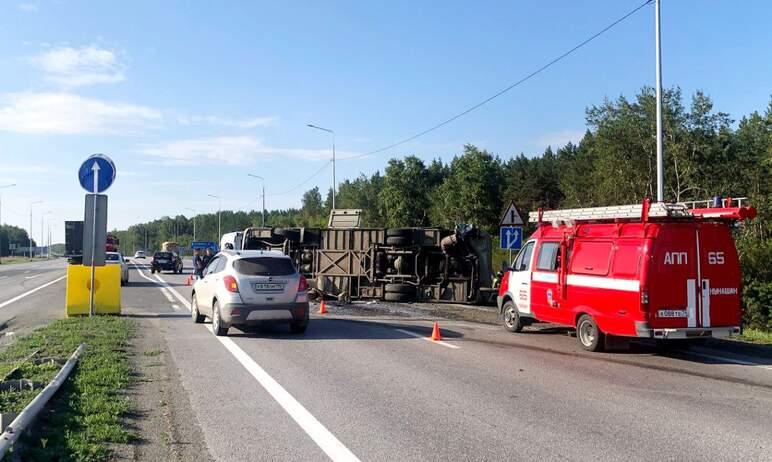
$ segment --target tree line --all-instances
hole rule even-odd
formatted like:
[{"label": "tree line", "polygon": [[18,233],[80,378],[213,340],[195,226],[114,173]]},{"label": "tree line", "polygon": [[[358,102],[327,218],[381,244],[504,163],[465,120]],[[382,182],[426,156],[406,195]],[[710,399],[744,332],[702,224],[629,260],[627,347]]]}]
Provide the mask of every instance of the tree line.
[{"label": "tree line", "polygon": [[[10,247],[22,248],[20,247],[28,248],[30,245],[29,236],[26,230],[12,225],[0,225],[0,257],[5,257],[17,253]],[[32,247],[37,246],[36,240],[32,239]]]},{"label": "tree line", "polygon": [[[586,109],[587,130],[581,140],[561,146],[549,147],[540,155],[528,156],[524,154],[502,157],[469,144],[448,163],[438,159],[427,162],[414,155],[390,159],[383,171],[344,180],[339,186],[336,207],[363,209],[363,224],[371,227],[452,226],[458,223],[471,223],[490,232],[495,232],[503,209],[513,200],[524,214],[541,207],[546,209],[640,203],[643,198],[656,196],[656,104],[654,90],[645,86],[634,98],[607,99]],[[757,219],[738,227],[736,237],[743,265],[748,325],[772,329],[772,269],[768,264],[772,255],[772,99],[767,104],[765,111],[744,115],[736,124],[729,114],[716,110],[710,97],[698,91],[687,102],[678,87],[663,91],[663,126],[665,153],[665,196],[668,201],[705,200],[715,195],[747,198],[760,211]],[[187,246],[192,239],[193,219],[180,215],[133,226],[119,234],[134,248],[158,248],[160,242],[174,238]],[[331,192],[313,188],[302,195],[300,208],[265,212],[268,226],[325,226],[331,206]],[[229,212],[221,213],[223,233],[261,224],[260,212]],[[196,216],[198,239],[217,240],[217,213]]]}]

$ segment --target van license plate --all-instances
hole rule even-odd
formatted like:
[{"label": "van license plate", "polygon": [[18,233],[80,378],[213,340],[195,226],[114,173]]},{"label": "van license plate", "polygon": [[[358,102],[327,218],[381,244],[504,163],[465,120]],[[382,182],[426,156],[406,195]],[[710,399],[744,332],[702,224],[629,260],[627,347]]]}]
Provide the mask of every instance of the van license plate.
[{"label": "van license plate", "polygon": [[255,283],[254,286],[255,291],[284,291],[284,284],[274,283]]},{"label": "van license plate", "polygon": [[658,310],[658,317],[663,318],[672,318],[687,317],[688,315],[687,310]]}]

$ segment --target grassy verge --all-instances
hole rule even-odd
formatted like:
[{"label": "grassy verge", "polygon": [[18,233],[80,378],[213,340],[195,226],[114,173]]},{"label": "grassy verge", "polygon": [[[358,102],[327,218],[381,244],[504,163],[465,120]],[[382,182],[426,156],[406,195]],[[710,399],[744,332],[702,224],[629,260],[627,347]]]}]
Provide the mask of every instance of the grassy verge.
[{"label": "grassy verge", "polygon": [[757,329],[745,328],[741,336],[733,337],[735,339],[751,343],[759,344],[772,345],[772,332]]},{"label": "grassy verge", "polygon": [[[122,418],[129,408],[129,399],[121,394],[130,382],[130,365],[126,348],[135,328],[133,321],[116,317],[100,317],[91,318],[74,318],[56,321],[20,339],[0,354],[0,375],[6,374],[21,363],[21,367],[12,373],[12,377],[48,381],[59,371],[60,365],[48,363],[36,364],[34,360],[22,362],[37,350],[37,358],[67,359],[80,343],[86,343],[87,347],[70,377],[40,415],[32,433],[22,439],[21,460],[78,461],[99,461],[109,458],[108,443],[127,443],[132,436],[122,423]],[[0,410],[21,409],[37,394],[37,390],[16,395],[0,396]]]},{"label": "grassy verge", "polygon": [[29,257],[11,256],[9,257],[2,257],[2,265],[11,264],[22,263],[29,262],[30,261]]}]

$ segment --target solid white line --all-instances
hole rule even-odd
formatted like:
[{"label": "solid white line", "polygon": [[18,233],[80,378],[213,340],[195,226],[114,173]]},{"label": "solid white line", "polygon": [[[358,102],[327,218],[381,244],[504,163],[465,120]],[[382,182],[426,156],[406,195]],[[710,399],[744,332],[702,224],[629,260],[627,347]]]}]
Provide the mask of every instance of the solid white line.
[{"label": "solid white line", "polygon": [[[258,382],[327,455],[332,461],[344,461],[359,462],[358,458],[344,445],[298,401],[245,352],[228,337],[216,337],[236,359]],[[159,282],[181,301],[186,308],[190,311],[190,305],[185,298],[165,282],[160,276],[156,275]],[[206,327],[211,333],[211,326]]]},{"label": "solid white line", "polygon": [[181,311],[181,309],[179,305],[173,303],[172,306],[173,310],[176,311]]},{"label": "solid white line", "polygon": [[398,331],[405,334],[410,335],[417,338],[420,338],[433,344],[437,344],[448,348],[455,349],[460,349],[460,347],[456,345],[451,344],[441,340],[433,340],[430,338],[420,334],[406,330],[402,329],[395,329]]},{"label": "solid white line", "polygon": [[4,302],[0,303],[0,308],[3,308],[25,297],[45,288],[54,284],[66,278],[66,274],[54,280],[42,285],[30,290]]},{"label": "solid white line", "polygon": [[688,355],[692,355],[720,361],[724,361],[740,365],[757,366],[765,369],[772,370],[772,366],[746,361],[718,356],[700,353],[690,351],[685,354]]},{"label": "solid white line", "polygon": [[332,461],[359,461],[359,459],[301,404],[247,354],[228,337],[216,337],[240,363],[313,440],[327,455]]}]

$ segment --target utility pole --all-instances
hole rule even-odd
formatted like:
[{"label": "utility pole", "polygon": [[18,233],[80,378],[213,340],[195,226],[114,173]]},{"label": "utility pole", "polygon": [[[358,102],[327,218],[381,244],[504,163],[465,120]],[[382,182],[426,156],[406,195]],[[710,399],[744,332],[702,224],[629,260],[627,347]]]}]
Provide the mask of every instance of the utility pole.
[{"label": "utility pole", "polygon": [[[2,198],[0,194],[0,227],[2,227]],[[3,189],[16,186],[15,184],[9,184],[1,186],[0,185],[0,189]],[[0,237],[0,265],[2,262],[2,240]],[[9,244],[9,254],[10,252],[10,241],[8,238]]]},{"label": "utility pole", "polygon": [[664,171],[663,148],[662,119],[662,87],[661,60],[661,42],[660,19],[660,6],[661,0],[655,0],[655,29],[656,65],[656,119],[657,165],[657,202],[664,202]]},{"label": "utility pole", "polygon": [[248,172],[248,176],[258,179],[260,179],[262,183],[262,214],[261,212],[262,218],[262,225],[261,227],[265,228],[265,210],[266,212],[265,203],[265,180],[263,177],[249,173]]},{"label": "utility pole", "polygon": [[196,239],[196,227],[197,215],[195,210],[191,208],[186,208],[186,210],[188,210],[192,212],[193,214],[193,241],[197,240]]},{"label": "utility pole", "polygon": [[222,236],[221,229],[221,198],[218,196],[210,194],[207,196],[218,199],[218,235],[216,240],[214,240],[218,243],[219,243]]},{"label": "utility pole", "polygon": [[332,136],[332,209],[335,210],[336,184],[336,167],[335,138],[335,133],[333,130],[321,127],[311,124],[307,124],[308,127],[324,131],[330,133]]},{"label": "utility pole", "polygon": [[36,201],[31,203],[30,204],[30,222],[28,239],[29,249],[29,256],[31,262],[33,258],[32,241],[32,230],[33,206],[37,204],[40,204],[44,201]]}]

